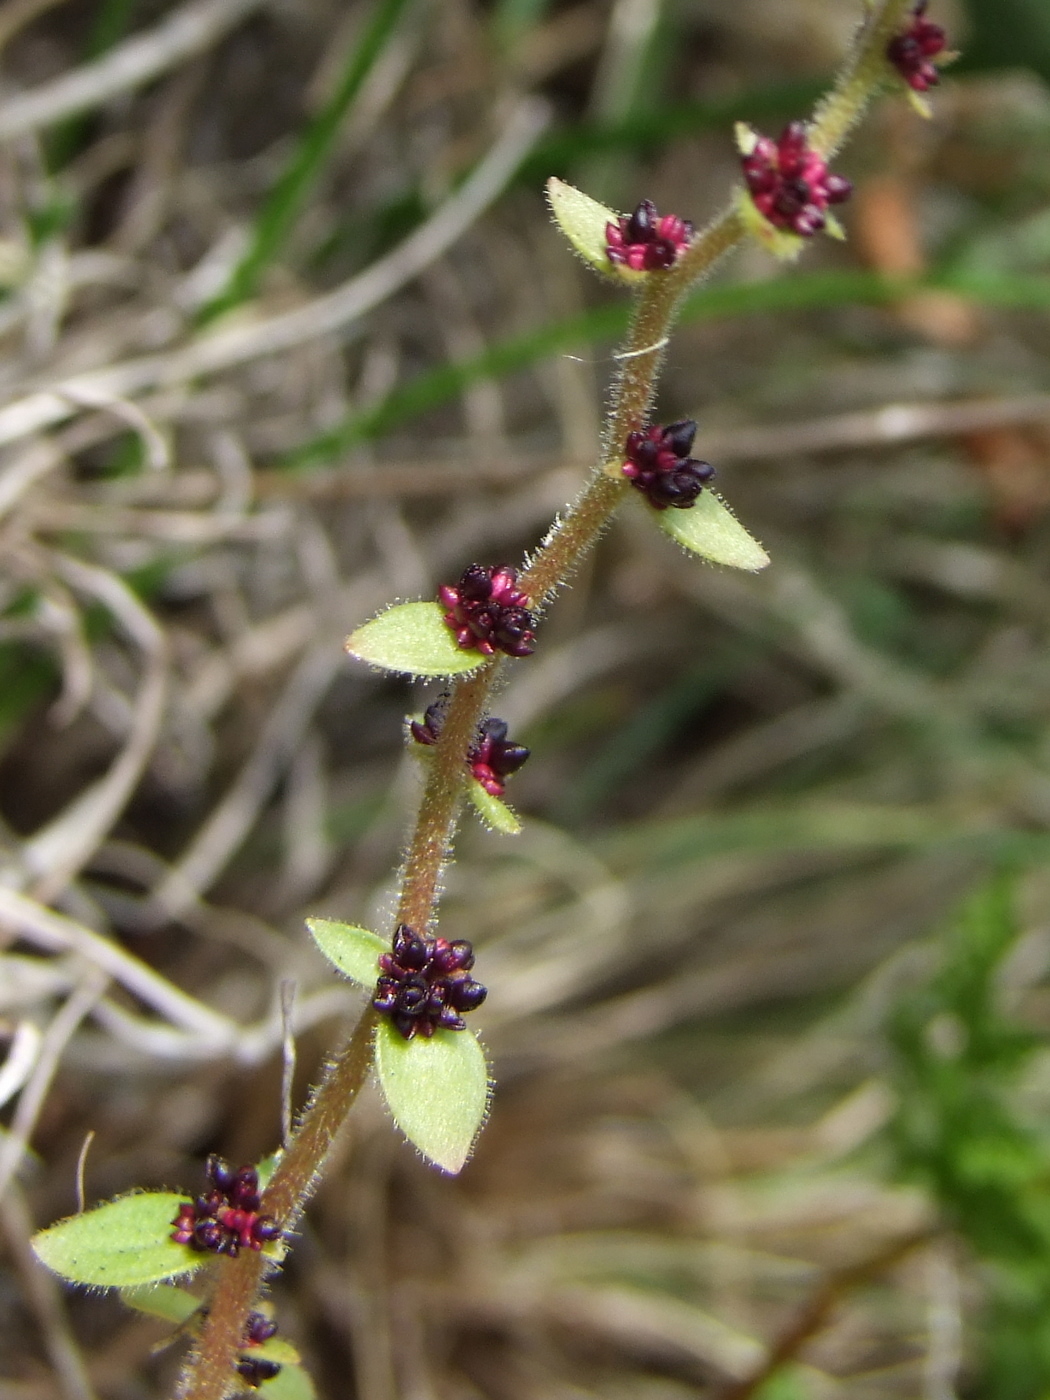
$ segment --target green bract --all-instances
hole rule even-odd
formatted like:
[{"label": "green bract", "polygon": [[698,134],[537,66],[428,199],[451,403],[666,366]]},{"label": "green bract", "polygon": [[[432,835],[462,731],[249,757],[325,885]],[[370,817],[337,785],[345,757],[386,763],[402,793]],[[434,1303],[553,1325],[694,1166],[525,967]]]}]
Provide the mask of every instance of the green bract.
[{"label": "green bract", "polygon": [[120,1288],[120,1297],[125,1304],[142,1313],[179,1325],[185,1322],[201,1305],[202,1299],[181,1288],[166,1283]]},{"label": "green bract", "polygon": [[418,676],[439,677],[470,671],[487,659],[475,650],[464,650],[459,647],[453,633],[445,622],[442,606],[434,600],[394,605],[355,631],[346,639],[345,649],[358,658],[383,669]]},{"label": "green bract", "polygon": [[705,489],[692,507],[685,509],[669,509],[659,513],[659,524],[663,530],[685,548],[713,562],[752,572],[765,568],[771,560],[765,550],[740,524],[724,502],[709,489]]},{"label": "green bract", "polygon": [[648,274],[610,262],[607,253],[606,227],[610,222],[615,223],[621,218],[615,211],[601,204],[568,183],[553,177],[547,183],[548,198],[554,219],[575,250],[593,269],[614,280],[628,283],[642,281]]},{"label": "green bract", "polygon": [[492,829],[505,834],[515,835],[520,833],[522,826],[520,819],[510,806],[497,797],[489,793],[477,779],[471,778],[468,787],[468,795],[471,802],[486,825]]},{"label": "green bract", "polygon": [[153,1283],[197,1270],[205,1261],[203,1256],[169,1238],[179,1207],[187,1198],[183,1193],[139,1193],[125,1196],[86,1212],[68,1218],[35,1235],[31,1243],[39,1259],[54,1272],[73,1283],[121,1287]]},{"label": "green bract", "polygon": [[373,989],[379,975],[378,958],[382,953],[390,951],[389,943],[367,929],[323,919],[307,919],[306,923],[317,945],[332,964],[347,977],[366,989]]},{"label": "green bract", "polygon": [[295,1365],[299,1363],[301,1359],[300,1354],[294,1346],[282,1338],[273,1337],[264,1342],[246,1349],[245,1354],[250,1356],[263,1358],[274,1361],[283,1366],[287,1364]]},{"label": "green bract", "polygon": [[436,1030],[431,1038],[420,1035],[406,1041],[390,1022],[384,1019],[377,1028],[375,1044],[377,1069],[382,1089],[397,1126],[428,1160],[449,1173],[458,1173],[466,1162],[486,1114],[489,1095],[487,1064],[479,1042],[469,1030]]}]

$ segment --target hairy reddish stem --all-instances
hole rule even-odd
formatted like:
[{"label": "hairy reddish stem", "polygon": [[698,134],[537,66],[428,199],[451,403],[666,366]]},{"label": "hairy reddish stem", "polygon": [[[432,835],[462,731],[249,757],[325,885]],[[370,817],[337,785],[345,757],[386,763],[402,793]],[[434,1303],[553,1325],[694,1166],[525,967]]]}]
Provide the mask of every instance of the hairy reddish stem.
[{"label": "hairy reddish stem", "polygon": [[[261,1212],[272,1215],[286,1231],[295,1224],[370,1069],[377,1016],[369,1007],[360,1018],[345,1048],[330,1062],[305,1111],[288,1150],[282,1156],[262,1198]],[[272,1263],[262,1252],[246,1250],[233,1259],[216,1259],[215,1280],[201,1334],[180,1384],[180,1394],[191,1400],[223,1400],[233,1387],[239,1353],[243,1350],[248,1318]]]}]

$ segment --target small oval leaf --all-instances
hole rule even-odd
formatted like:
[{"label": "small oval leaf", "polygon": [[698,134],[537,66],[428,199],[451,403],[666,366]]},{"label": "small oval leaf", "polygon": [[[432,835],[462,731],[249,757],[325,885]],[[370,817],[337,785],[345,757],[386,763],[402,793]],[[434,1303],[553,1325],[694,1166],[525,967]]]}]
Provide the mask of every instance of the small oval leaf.
[{"label": "small oval leaf", "polygon": [[203,1300],[184,1289],[169,1284],[155,1284],[120,1288],[120,1299],[128,1306],[147,1315],[178,1325],[185,1323],[201,1306]]},{"label": "small oval leaf", "polygon": [[169,1238],[179,1206],[189,1198],[183,1193],[139,1193],[125,1196],[57,1223],[34,1236],[31,1244],[38,1257],[52,1271],[71,1282],[91,1285],[124,1287],[156,1282],[195,1271],[206,1261],[204,1256]]},{"label": "small oval leaf", "polygon": [[660,527],[686,549],[713,562],[748,571],[756,572],[766,567],[771,560],[765,550],[744,528],[721,499],[713,492],[705,489],[693,506],[687,509],[669,509],[658,514]]},{"label": "small oval leaf", "polygon": [[283,1150],[279,1149],[262,1159],[256,1164],[260,1190],[266,1190],[283,1156]]},{"label": "small oval leaf", "polygon": [[367,929],[324,919],[309,919],[305,922],[320,950],[339,971],[363,988],[374,989],[379,974],[378,959],[382,953],[391,951],[389,943]]},{"label": "small oval leaf", "polygon": [[547,183],[548,200],[555,221],[574,249],[592,268],[611,279],[627,283],[642,281],[648,274],[610,262],[607,253],[606,225],[611,222],[616,223],[620,217],[615,211],[601,204],[568,183],[553,177]]},{"label": "small oval leaf", "polygon": [[477,779],[471,778],[468,785],[468,796],[485,825],[491,829],[505,834],[514,835],[519,834],[522,829],[522,823],[511,807],[499,798],[489,793]]},{"label": "small oval leaf", "polygon": [[428,1160],[448,1173],[458,1173],[467,1160],[486,1115],[489,1093],[488,1069],[480,1044],[470,1031],[437,1030],[431,1038],[418,1035],[407,1042],[388,1020],[383,1018],[376,1031],[376,1063],[382,1089],[397,1126]]},{"label": "small oval leaf", "polygon": [[425,677],[441,677],[470,671],[489,658],[474,649],[460,649],[449,626],[445,623],[443,609],[437,601],[422,601],[392,606],[356,630],[346,639],[345,648],[349,653],[370,664],[391,671]]},{"label": "small oval leaf", "polygon": [[297,1365],[301,1360],[300,1353],[293,1345],[282,1338],[274,1337],[261,1344],[253,1346],[246,1351],[245,1355],[262,1358],[274,1361],[282,1365]]}]

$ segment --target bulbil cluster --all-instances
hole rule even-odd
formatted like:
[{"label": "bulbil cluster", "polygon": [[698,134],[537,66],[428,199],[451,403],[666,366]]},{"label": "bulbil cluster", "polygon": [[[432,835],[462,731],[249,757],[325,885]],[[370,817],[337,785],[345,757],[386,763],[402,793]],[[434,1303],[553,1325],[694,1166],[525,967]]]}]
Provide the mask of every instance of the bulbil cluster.
[{"label": "bulbil cluster", "polygon": [[479,728],[479,739],[468,755],[472,775],[491,796],[501,797],[505,790],[505,779],[520,769],[530,756],[528,747],[508,741],[508,723],[502,719],[491,717],[483,721]]},{"label": "bulbil cluster", "polygon": [[[237,1361],[235,1369],[249,1388],[256,1389],[266,1382],[273,1379],[281,1370],[280,1363],[261,1357],[243,1356]],[[249,1315],[244,1336],[246,1346],[260,1346],[273,1337],[278,1330],[277,1324],[263,1314],[253,1310]]]},{"label": "bulbil cluster", "polygon": [[206,1170],[210,1190],[195,1200],[180,1205],[171,1239],[201,1252],[209,1252],[236,1257],[241,1249],[261,1250],[265,1245],[280,1238],[282,1231],[274,1218],[260,1213],[261,1201],[257,1171],[248,1165],[232,1172],[220,1157],[213,1155],[207,1159]]},{"label": "bulbil cluster", "polygon": [[448,941],[442,938],[422,937],[403,923],[396,929],[391,953],[381,955],[379,961],[381,971],[372,1003],[376,1010],[388,1014],[394,1026],[407,1041],[417,1034],[430,1038],[437,1029],[462,1030],[467,1027],[462,1014],[475,1009],[486,997],[486,988],[468,975],[475,961],[472,945],[466,940]]},{"label": "bulbil cluster", "polygon": [[675,215],[660,216],[651,200],[643,200],[632,214],[606,224],[606,253],[610,262],[638,271],[654,271],[669,269],[688,245],[695,231],[692,223]]},{"label": "bulbil cluster", "polygon": [[828,206],[846,201],[852,191],[851,181],[829,172],[823,158],[809,147],[805,124],[796,120],[787,126],[777,141],[765,136],[757,136],[750,152],[741,159],[744,177],[754,205],[765,218],[776,227],[808,238],[826,227]]},{"label": "bulbil cluster", "polygon": [[[504,794],[506,778],[521,768],[531,754],[529,748],[507,740],[508,728],[507,722],[494,717],[485,720],[479,727],[477,740],[468,752],[467,759],[472,775],[490,795],[500,797]],[[420,745],[433,746],[438,742],[444,718],[444,699],[432,703],[427,709],[423,721],[412,721],[409,727],[413,737]]]},{"label": "bulbil cluster", "polygon": [[496,568],[473,563],[465,569],[456,585],[443,585],[439,590],[440,601],[448,610],[443,619],[456,635],[457,644],[464,650],[474,649],[488,657],[499,651],[514,657],[529,656],[534,650],[534,618],[529,609],[529,598],[517,586],[517,570],[507,566]]},{"label": "bulbil cluster", "polygon": [[938,68],[931,60],[945,50],[948,37],[942,27],[924,18],[928,0],[918,0],[906,29],[890,40],[886,50],[886,57],[913,91],[922,93],[938,83],[940,76]]},{"label": "bulbil cluster", "polygon": [[715,476],[715,469],[708,463],[689,456],[696,430],[696,422],[684,419],[665,427],[656,426],[630,433],[626,443],[626,460],[622,467],[623,475],[644,494],[654,509],[664,510],[670,507],[685,509],[694,505],[704,487]]}]

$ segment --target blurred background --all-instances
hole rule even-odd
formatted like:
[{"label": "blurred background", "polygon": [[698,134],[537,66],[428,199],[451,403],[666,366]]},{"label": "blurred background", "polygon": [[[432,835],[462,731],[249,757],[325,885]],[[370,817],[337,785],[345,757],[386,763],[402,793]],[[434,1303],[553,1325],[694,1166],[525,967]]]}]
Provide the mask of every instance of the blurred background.
[{"label": "blurred background", "polygon": [[[280,1325],[332,1400],[615,1400],[1044,1397],[1050,1392],[1050,877],[1050,12],[1043,0],[932,0],[961,55],[922,122],[899,93],[880,101],[835,167],[856,182],[845,245],[820,240],[788,269],[744,249],[692,298],[668,355],[659,418],[693,417],[724,496],[774,559],[757,577],[684,558],[631,502],[544,625],[535,659],[511,669],[497,709],[534,756],[508,790],[526,825],[513,840],[465,822],[443,909],[444,932],[476,941],[490,997],[477,1019],[499,1082],[488,1128],[460,1180],[425,1169],[367,1092],[273,1292]],[[810,108],[838,65],[861,7],[833,0],[7,0],[0,4],[0,1062],[0,1394],[7,1400],[138,1400],[170,1393],[178,1361],[161,1324],[43,1275],[27,1253],[30,1231],[76,1209],[78,1161],[88,1203],[137,1186],[198,1191],[206,1152],[253,1162],[281,1140],[284,1021],[294,1024],[296,1105],[361,1005],[309,946],[307,913],[389,928],[393,875],[419,788],[402,721],[437,695],[369,672],[342,654],[343,635],[393,598],[428,596],[472,561],[518,563],[592,464],[625,305],[572,258],[547,221],[542,182],[557,173],[622,210],[646,197],[701,224],[723,206],[736,174],[732,121],[773,131]]]}]

